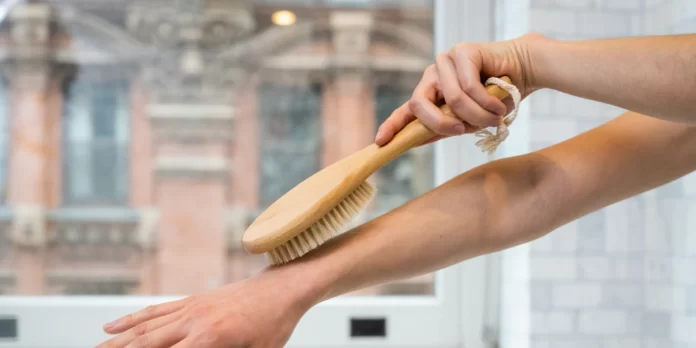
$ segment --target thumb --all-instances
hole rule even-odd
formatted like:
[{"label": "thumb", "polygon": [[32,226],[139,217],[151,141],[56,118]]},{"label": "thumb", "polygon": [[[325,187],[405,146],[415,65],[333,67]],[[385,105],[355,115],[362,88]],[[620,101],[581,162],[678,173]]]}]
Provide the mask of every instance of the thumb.
[{"label": "thumb", "polygon": [[392,113],[392,114],[378,129],[375,139],[375,143],[380,146],[386,145],[393,137],[397,133],[416,118],[411,112],[408,107],[408,103],[404,103]]}]

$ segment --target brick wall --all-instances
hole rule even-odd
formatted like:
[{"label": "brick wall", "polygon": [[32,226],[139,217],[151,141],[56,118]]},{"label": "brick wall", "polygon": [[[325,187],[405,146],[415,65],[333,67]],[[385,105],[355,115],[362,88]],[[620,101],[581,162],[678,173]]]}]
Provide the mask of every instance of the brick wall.
[{"label": "brick wall", "polygon": [[[696,173],[680,180],[598,211],[560,228],[553,233],[530,244],[529,258],[530,272],[530,348],[600,347],[605,348],[696,347]],[[498,20],[497,29],[501,32],[510,33],[509,26],[528,26],[525,31],[539,32],[558,39],[580,39],[673,33],[696,32],[696,0],[528,0],[528,17]],[[554,144],[597,126],[621,113],[622,109],[553,91],[541,91],[529,98],[529,147],[534,150]],[[511,5],[514,0],[497,0],[498,7]]]}]

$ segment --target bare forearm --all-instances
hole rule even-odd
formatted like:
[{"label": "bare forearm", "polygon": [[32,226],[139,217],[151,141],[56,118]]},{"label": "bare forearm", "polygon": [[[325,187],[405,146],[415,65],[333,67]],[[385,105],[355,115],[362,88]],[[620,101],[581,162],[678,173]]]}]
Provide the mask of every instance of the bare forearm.
[{"label": "bare forearm", "polygon": [[303,284],[311,284],[316,301],[340,295],[357,289],[426,273],[470,258],[500,250],[535,239],[564,224],[592,211],[670,181],[696,169],[696,132],[693,128],[634,114],[628,114],[601,127],[553,147],[527,155],[492,162],[465,173],[425,195],[398,209],[346,233],[287,267],[291,272],[298,271]]},{"label": "bare forearm", "polygon": [[531,40],[529,52],[530,71],[534,84],[542,88],[550,88],[581,97],[606,103],[663,119],[683,122],[696,123],[696,113],[692,112],[696,91],[696,34],[661,36],[575,41],[560,41],[544,39]]}]

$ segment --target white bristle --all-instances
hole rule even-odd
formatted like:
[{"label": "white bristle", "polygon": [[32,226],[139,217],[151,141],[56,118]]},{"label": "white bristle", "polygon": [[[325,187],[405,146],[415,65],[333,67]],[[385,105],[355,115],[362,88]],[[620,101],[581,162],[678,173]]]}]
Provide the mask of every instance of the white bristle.
[{"label": "white bristle", "polygon": [[369,203],[376,194],[376,188],[368,182],[364,182],[333,209],[318,221],[317,221],[306,230],[282,245],[270,251],[268,255],[271,263],[275,265],[287,263],[295,259],[300,257],[323,244],[323,243],[344,232],[346,228],[351,222]]}]

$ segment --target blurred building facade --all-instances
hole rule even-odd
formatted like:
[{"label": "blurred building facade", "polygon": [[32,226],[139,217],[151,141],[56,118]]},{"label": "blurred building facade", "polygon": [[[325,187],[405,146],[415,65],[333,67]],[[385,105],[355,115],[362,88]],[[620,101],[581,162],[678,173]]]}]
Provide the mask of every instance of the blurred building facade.
[{"label": "blurred building facade", "polygon": [[[241,234],[258,213],[290,188],[319,169],[371,143],[378,125],[406,100],[433,56],[432,1],[347,1],[153,0],[143,1],[65,0],[59,1],[27,1],[5,10],[0,29],[0,61],[4,78],[0,95],[0,294],[37,295],[64,294],[187,294],[212,288],[250,276],[267,265],[265,257],[248,255],[240,246]],[[381,192],[365,218],[379,215],[432,188],[432,151],[426,146],[401,157],[373,177]],[[368,291],[374,293],[431,294],[432,278],[425,277]]]}]

